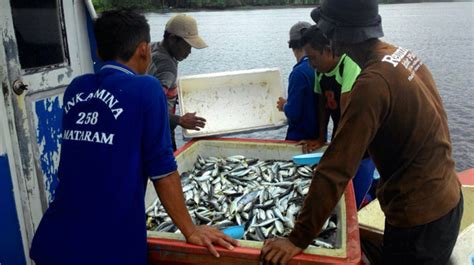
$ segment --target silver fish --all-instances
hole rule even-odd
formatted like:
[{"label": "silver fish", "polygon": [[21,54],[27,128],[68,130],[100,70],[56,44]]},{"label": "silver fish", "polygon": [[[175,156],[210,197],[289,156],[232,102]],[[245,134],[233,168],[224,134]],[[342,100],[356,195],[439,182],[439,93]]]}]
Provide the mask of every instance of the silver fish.
[{"label": "silver fish", "polygon": [[[223,228],[234,225],[244,225],[246,229],[244,233],[244,239],[261,241],[274,236],[286,236],[290,233],[302,204],[310,186],[313,172],[312,168],[307,166],[297,166],[292,161],[270,160],[261,160],[238,155],[223,157],[210,157],[204,158],[198,155],[194,167],[190,170],[181,174],[181,179],[185,201],[194,223],[198,225],[207,224]],[[146,208],[147,220],[147,229],[175,233],[180,232],[172,222],[161,204],[157,198]],[[332,248],[336,246],[334,234],[337,230],[337,215],[332,215],[325,223],[321,235],[313,244],[321,247]]]}]

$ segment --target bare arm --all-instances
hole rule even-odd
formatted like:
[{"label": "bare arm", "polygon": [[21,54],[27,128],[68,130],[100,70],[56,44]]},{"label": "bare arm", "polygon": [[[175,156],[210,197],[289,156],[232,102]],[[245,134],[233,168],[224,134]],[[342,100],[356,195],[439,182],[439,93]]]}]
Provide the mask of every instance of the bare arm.
[{"label": "bare arm", "polygon": [[329,114],[326,107],[326,102],[325,98],[323,94],[320,94],[319,97],[318,111],[319,131],[319,135],[318,140],[322,141],[324,144],[326,141],[327,133],[327,129],[329,121]]},{"label": "bare arm", "polygon": [[183,193],[179,175],[177,171],[175,171],[168,176],[155,181],[154,182],[154,186],[157,193],[164,207],[176,226],[177,226],[187,239],[193,232],[196,226],[192,222],[192,220],[185,205]]},{"label": "bare arm", "polygon": [[302,145],[303,153],[310,153],[322,147],[326,142],[327,131],[327,127],[329,120],[329,115],[326,107],[325,106],[325,100],[323,95],[319,94],[318,112],[319,134],[316,140],[311,139],[299,141],[297,145]]},{"label": "bare arm", "polygon": [[168,115],[170,124],[170,128],[171,130],[175,130],[176,128],[179,124],[180,116],[178,115],[174,115],[176,114],[169,113]]}]

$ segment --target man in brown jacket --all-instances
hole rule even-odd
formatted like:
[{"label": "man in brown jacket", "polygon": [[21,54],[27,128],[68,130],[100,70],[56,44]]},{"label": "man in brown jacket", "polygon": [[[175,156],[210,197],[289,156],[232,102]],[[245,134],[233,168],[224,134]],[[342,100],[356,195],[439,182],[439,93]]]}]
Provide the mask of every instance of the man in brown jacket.
[{"label": "man in brown jacket", "polygon": [[331,49],[337,54],[347,53],[362,69],[349,96],[347,105],[341,116],[337,132],[315,172],[311,186],[295,226],[288,239],[271,239],[266,241],[261,254],[265,264],[283,264],[307,247],[319,233],[324,222],[328,217],[343,193],[367,149],[381,175],[377,196],[386,217],[383,248],[383,264],[447,264],[458,235],[463,206],[460,184],[456,176],[446,115],[435,83],[428,69],[418,57],[408,50],[379,41],[383,34],[377,0],[356,1],[352,0],[325,0],[312,15],[319,27],[331,42]]}]

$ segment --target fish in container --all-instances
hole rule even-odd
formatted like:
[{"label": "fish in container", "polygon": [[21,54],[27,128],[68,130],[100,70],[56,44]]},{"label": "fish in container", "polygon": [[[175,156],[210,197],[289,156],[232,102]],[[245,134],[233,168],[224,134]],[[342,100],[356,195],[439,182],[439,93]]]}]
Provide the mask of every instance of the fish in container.
[{"label": "fish in container", "polygon": [[[221,229],[234,226],[243,226],[243,240],[260,241],[276,236],[283,237],[288,236],[294,226],[299,211],[310,186],[313,170],[310,166],[301,166],[285,160],[261,160],[257,158],[248,158],[242,155],[236,155],[225,157],[208,157],[204,158],[198,155],[193,168],[181,174],[181,179],[185,201],[193,221],[197,225],[211,225]],[[179,233],[179,231],[165,211],[159,200],[155,200],[146,211],[148,217],[147,222],[148,230],[163,232]],[[338,216],[335,210],[324,224],[320,234],[313,242],[314,246],[333,249],[337,248],[336,239]]]}]

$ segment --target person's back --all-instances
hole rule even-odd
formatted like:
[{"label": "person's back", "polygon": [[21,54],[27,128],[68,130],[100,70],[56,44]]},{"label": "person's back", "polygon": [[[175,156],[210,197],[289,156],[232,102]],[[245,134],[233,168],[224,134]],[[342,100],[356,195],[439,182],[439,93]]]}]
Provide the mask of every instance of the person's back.
[{"label": "person's back", "polygon": [[315,72],[309,63],[308,59],[302,47],[301,39],[303,34],[311,25],[311,23],[299,21],[290,28],[288,46],[292,51],[297,63],[293,67],[288,79],[288,99],[280,97],[277,103],[277,109],[284,112],[288,122],[288,128],[285,140],[290,140],[297,141],[309,139],[314,139],[318,138],[319,129],[319,125],[317,117],[318,103],[318,97],[313,91],[315,80]]},{"label": "person's back", "polygon": [[[286,140],[294,140],[313,139],[317,138],[319,130],[317,116],[317,96],[313,91],[315,79],[315,70],[309,65],[307,57],[304,57],[293,69],[289,78],[289,82],[294,83],[289,85],[290,89],[297,89],[300,90],[294,92],[299,94],[301,98],[300,102],[289,102],[295,105],[293,108],[299,109],[292,112],[288,111],[290,106],[285,106],[285,113],[288,118],[288,127]],[[299,116],[292,119],[293,115],[297,113]],[[289,91],[290,95],[293,91]]]},{"label": "person's back", "polygon": [[[97,252],[110,252],[114,259],[120,260],[124,264],[146,264],[145,240],[144,195],[148,174],[144,173],[154,171],[143,160],[158,156],[163,157],[161,171],[149,175],[158,175],[174,170],[166,164],[173,163],[172,156],[170,139],[166,140],[169,135],[161,135],[169,146],[157,146],[161,141],[155,141],[156,146],[145,145],[151,135],[156,136],[159,131],[168,132],[167,128],[160,128],[160,123],[153,126],[147,122],[151,118],[160,119],[160,117],[151,117],[150,109],[161,108],[162,119],[166,118],[166,103],[163,93],[155,88],[160,84],[153,77],[137,76],[124,66],[114,63],[105,65],[98,74],[82,76],[74,80],[65,92],[64,99],[63,134],[60,165],[58,171],[60,182],[56,191],[56,196],[42,220],[42,224],[35,237],[35,241],[43,241],[38,249],[33,243],[32,258],[38,258],[38,263],[55,264],[56,258],[76,257],[70,260],[61,260],[69,264],[105,264],[100,260],[91,260]],[[54,246],[53,252],[46,250],[52,246]],[[163,121],[162,126],[168,123]],[[155,163],[154,167],[160,166]]]},{"label": "person's back", "polygon": [[357,163],[367,150],[376,164],[381,177],[377,193],[382,209],[386,215],[382,251],[383,264],[447,264],[457,239],[463,211],[463,200],[451,153],[451,144],[445,111],[434,81],[429,71],[417,57],[405,49],[394,47],[379,40],[383,35],[377,0],[358,2],[350,0],[325,0],[312,14],[318,24],[318,28],[331,40],[331,49],[338,55],[346,53],[363,69],[355,83],[344,110],[335,136],[318,165],[302,209],[288,240],[272,240],[261,250],[265,260],[277,261],[282,258],[283,263],[306,247],[319,232],[324,222],[339,200],[356,168]]},{"label": "person's back", "polygon": [[375,96],[382,102],[384,111],[383,120],[377,123],[380,127],[369,146],[369,150],[380,173],[381,177],[377,196],[390,224],[402,226],[409,226],[429,222],[448,212],[458,203],[460,186],[455,173],[455,164],[451,156],[451,144],[447,121],[447,117],[434,81],[427,67],[410,51],[381,42],[375,45],[373,54],[368,60],[354,88],[373,90],[363,94],[368,97]]},{"label": "person's back", "polygon": [[[34,237],[30,255],[37,264],[147,264],[147,258],[144,198],[146,184],[149,177],[166,175],[176,170],[176,163],[172,151],[167,114],[166,100],[158,80],[150,76],[141,76],[136,73],[144,73],[149,60],[149,29],[145,17],[124,11],[112,11],[97,20],[95,29],[98,42],[102,45],[108,41],[108,34],[118,34],[110,31],[110,25],[118,21],[125,24],[128,29],[143,31],[135,36],[121,33],[132,40],[122,45],[130,47],[130,52],[127,56],[138,71],[134,72],[131,68],[115,61],[107,61],[98,73],[81,76],[73,80],[64,93],[63,103],[62,140],[60,162],[58,170],[59,181],[54,200],[44,215]],[[98,49],[102,58],[116,58],[106,53],[113,50],[112,47],[108,49]]]}]

